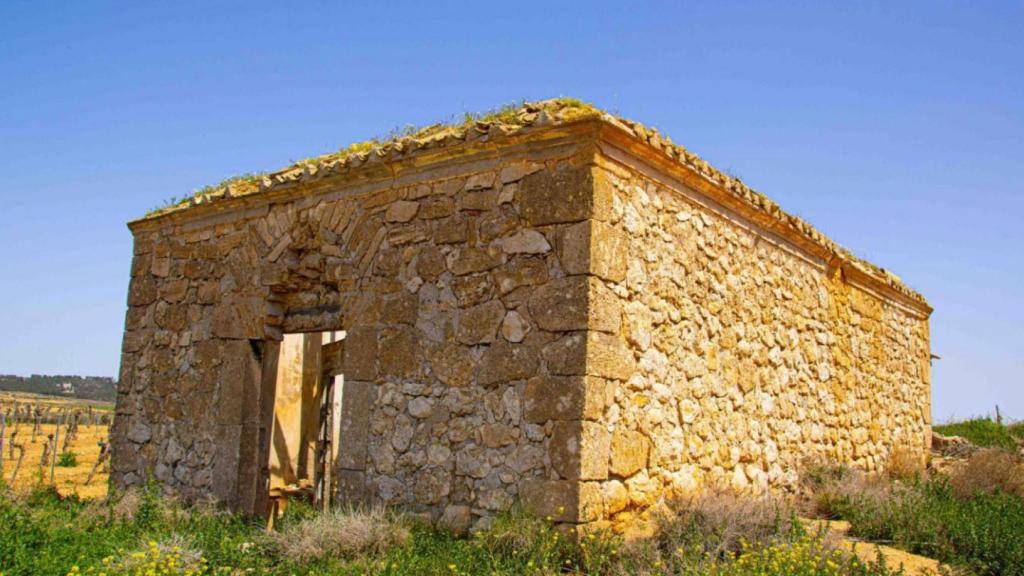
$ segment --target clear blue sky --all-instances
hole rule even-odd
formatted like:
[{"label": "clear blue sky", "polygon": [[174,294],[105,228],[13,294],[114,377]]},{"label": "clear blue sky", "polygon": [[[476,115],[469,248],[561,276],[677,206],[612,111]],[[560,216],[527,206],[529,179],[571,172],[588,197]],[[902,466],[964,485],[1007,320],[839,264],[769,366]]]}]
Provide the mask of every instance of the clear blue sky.
[{"label": "clear blue sky", "polygon": [[651,125],[749,183],[864,257],[893,270],[932,301],[933,350],[944,358],[934,366],[934,412],[937,419],[990,412],[997,402],[1009,415],[1024,418],[1024,311],[1021,301],[1024,230],[1024,4],[920,2],[779,4],[757,3],[590,3],[584,8],[518,1],[487,8],[482,3],[380,2],[374,9],[315,2],[286,8],[258,2],[41,3],[3,0],[0,10],[0,312],[5,328],[0,351],[0,373],[64,373],[116,375],[132,242],[124,222],[173,197],[237,173],[270,169],[408,124],[423,124],[517,100],[571,95]]}]

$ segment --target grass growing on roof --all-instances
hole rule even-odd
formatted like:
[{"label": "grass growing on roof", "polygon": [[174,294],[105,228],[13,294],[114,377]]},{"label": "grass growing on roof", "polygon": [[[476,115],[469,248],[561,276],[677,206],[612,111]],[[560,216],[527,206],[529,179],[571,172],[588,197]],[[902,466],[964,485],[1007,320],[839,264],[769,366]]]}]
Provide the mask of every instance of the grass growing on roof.
[{"label": "grass growing on roof", "polygon": [[[467,112],[450,120],[419,127],[412,125],[393,129],[385,134],[345,146],[336,151],[296,161],[282,171],[348,158],[355,155],[363,156],[375,149],[406,139],[421,140],[438,136],[448,131],[457,132],[465,130],[478,123],[523,126],[525,122],[523,115],[528,102],[521,100],[494,109],[482,112]],[[181,199],[173,197],[165,204],[148,212],[147,216],[186,204],[194,199],[217,194],[230,185],[242,194],[255,191],[261,178],[267,174],[260,172],[230,177],[216,184],[205,186],[194,191],[191,196]],[[570,120],[580,118],[597,113],[597,108],[576,98],[563,97],[545,101],[545,106],[560,108],[563,119]]]}]

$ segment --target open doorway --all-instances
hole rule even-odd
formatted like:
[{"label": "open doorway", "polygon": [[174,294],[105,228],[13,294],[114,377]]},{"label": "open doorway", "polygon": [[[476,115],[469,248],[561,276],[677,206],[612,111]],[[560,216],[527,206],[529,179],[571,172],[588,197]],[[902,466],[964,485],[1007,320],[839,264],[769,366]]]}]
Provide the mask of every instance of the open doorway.
[{"label": "open doorway", "polygon": [[333,492],[332,474],[337,461],[342,395],[341,367],[343,359],[344,331],[317,332],[285,334],[280,344],[277,361],[274,396],[274,413],[268,464],[270,498],[273,510],[280,511],[282,502],[289,498],[304,498],[323,510],[330,506]]}]

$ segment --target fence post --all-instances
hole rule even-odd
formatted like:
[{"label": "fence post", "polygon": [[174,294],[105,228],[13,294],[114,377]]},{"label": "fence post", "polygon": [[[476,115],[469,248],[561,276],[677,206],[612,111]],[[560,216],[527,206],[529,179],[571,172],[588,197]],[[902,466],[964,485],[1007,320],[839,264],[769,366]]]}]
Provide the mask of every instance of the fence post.
[{"label": "fence post", "polygon": [[57,453],[60,440],[60,432],[63,422],[63,414],[58,415],[52,452],[50,464],[50,484],[55,487],[55,467],[58,455]]}]

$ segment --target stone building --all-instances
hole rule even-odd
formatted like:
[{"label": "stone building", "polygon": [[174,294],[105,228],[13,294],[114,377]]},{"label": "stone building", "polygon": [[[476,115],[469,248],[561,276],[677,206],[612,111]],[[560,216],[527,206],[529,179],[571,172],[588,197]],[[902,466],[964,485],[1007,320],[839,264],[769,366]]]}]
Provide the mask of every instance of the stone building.
[{"label": "stone building", "polygon": [[152,479],[188,499],[214,497],[246,512],[264,512],[271,485],[308,486],[336,502],[383,502],[427,513],[459,528],[522,500],[529,509],[567,523],[626,517],[666,495],[723,482],[744,490],[792,489],[803,460],[820,457],[878,471],[897,446],[923,456],[930,441],[929,305],[892,274],[857,259],[803,221],[654,131],[571,100],[554,100],[321,157],[269,175],[237,180],[130,223],[135,240],[113,443],[112,484],[122,488]]}]

